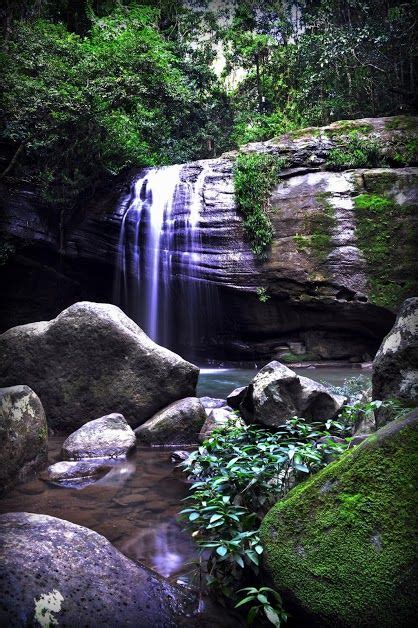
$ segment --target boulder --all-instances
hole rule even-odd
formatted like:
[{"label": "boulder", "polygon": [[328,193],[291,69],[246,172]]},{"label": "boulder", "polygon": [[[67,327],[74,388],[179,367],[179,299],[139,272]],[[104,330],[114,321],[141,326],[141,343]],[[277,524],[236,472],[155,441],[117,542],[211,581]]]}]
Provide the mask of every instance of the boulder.
[{"label": "boulder", "polygon": [[416,470],[413,463],[418,447],[418,410],[403,419],[388,424],[313,477],[292,489],[286,498],[278,502],[267,514],[262,522],[260,534],[265,551],[263,561],[276,589],[287,595],[289,604],[293,602],[296,625],[304,617],[303,625],[327,627],[377,626],[384,628],[415,625],[418,588],[416,562],[417,554],[416,533],[417,517]]},{"label": "boulder", "polygon": [[280,362],[272,361],[258,372],[248,386],[240,408],[243,418],[248,422],[255,422],[268,426],[277,427],[293,416],[302,417],[309,421],[326,420],[334,418],[345,402],[345,397],[333,393],[323,385],[308,378],[300,376]]},{"label": "boulder", "polygon": [[176,445],[193,444],[197,442],[198,435],[206,419],[206,414],[205,409],[199,399],[195,397],[187,397],[171,404],[166,408],[159,412],[145,423],[135,430],[139,443],[161,445]]},{"label": "boulder", "polygon": [[0,336],[0,352],[2,356],[0,367],[0,385],[11,386],[23,381],[39,395],[44,406],[49,426],[55,429],[69,432],[81,426],[93,416],[101,416],[116,409],[125,416],[129,424],[135,427],[144,422],[162,408],[176,400],[195,393],[199,369],[168,350],[155,344],[143,331],[116,306],[102,303],[80,302],[69,307],[52,320],[24,325],[10,329]]},{"label": "boulder", "polygon": [[[385,400],[391,398],[397,399],[409,405],[417,405],[418,401],[418,297],[405,300],[396,319],[395,325],[383,341],[375,357],[373,364],[372,389],[373,399]],[[376,412],[376,422],[378,427],[382,425],[391,419],[391,413],[383,408]]]},{"label": "boulder", "polygon": [[246,393],[247,387],[238,387],[231,392],[227,397],[227,404],[235,410],[239,409],[240,405],[244,398]]},{"label": "boulder", "polygon": [[40,474],[41,479],[52,482],[65,484],[80,483],[84,485],[84,481],[88,479],[95,479],[101,475],[105,474],[111,468],[108,461],[104,460],[79,460],[75,461],[61,461],[49,466],[45,473]]},{"label": "boulder", "polygon": [[0,490],[6,490],[15,484],[27,480],[39,469],[46,465],[48,449],[47,438],[47,425],[44,410],[41,402],[37,395],[28,386],[22,385],[0,389]]},{"label": "boulder", "polygon": [[170,584],[153,572],[125,557],[102,536],[91,530],[51,516],[26,513],[10,513],[0,516],[0,596],[2,603],[0,614],[2,625],[19,626],[134,626],[176,627],[180,625],[182,616],[192,614],[197,608],[197,603],[191,594],[180,588]]},{"label": "boulder", "polygon": [[230,407],[226,406],[227,407],[217,408],[211,410],[199,434],[199,442],[202,442],[208,438],[215,429],[222,427],[228,424],[228,422],[232,422],[238,424],[243,422],[241,420]]},{"label": "boulder", "polygon": [[117,413],[113,413],[88,422],[73,433],[64,441],[62,449],[63,457],[68,460],[78,460],[86,458],[118,458],[125,457],[129,450],[135,446],[136,441],[135,434],[128,424],[123,415]]}]

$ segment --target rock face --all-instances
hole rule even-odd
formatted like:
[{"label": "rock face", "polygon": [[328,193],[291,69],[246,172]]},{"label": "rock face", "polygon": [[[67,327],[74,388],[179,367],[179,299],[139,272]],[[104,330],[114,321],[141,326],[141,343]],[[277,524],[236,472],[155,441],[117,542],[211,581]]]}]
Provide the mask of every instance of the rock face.
[{"label": "rock face", "polygon": [[128,424],[125,418],[121,414],[113,413],[89,422],[84,425],[66,439],[63,444],[63,456],[68,460],[78,460],[86,458],[116,458],[125,457],[129,450],[135,446],[136,441],[135,434]]},{"label": "rock face", "polygon": [[199,399],[195,397],[189,397],[173,403],[159,412],[145,423],[135,430],[135,433],[139,442],[145,444],[168,445],[175,445],[192,444],[196,443],[199,432],[206,419],[206,414],[205,409]]},{"label": "rock face", "polygon": [[216,429],[224,426],[230,421],[236,422],[240,422],[240,420],[230,407],[226,406],[219,408],[215,408],[210,411],[206,420],[200,432],[199,437],[199,441],[202,442],[210,436],[212,432]]},{"label": "rock face", "polygon": [[311,479],[292,489],[287,498],[280,501],[270,510],[262,522],[261,537],[265,550],[264,566],[270,574],[277,589],[288,594],[305,621],[303,625],[327,627],[378,626],[388,628],[414,625],[417,591],[416,554],[417,550],[415,537],[417,505],[416,490],[416,475],[412,461],[418,448],[418,414],[416,410],[403,420],[393,422],[382,428],[357,447],[350,450],[338,461],[331,464]]},{"label": "rock face", "polygon": [[[221,325],[210,334],[202,332],[192,349],[195,355],[232,360],[276,360],[297,346],[301,359],[349,359],[361,361],[375,353],[382,339],[394,322],[393,310],[400,302],[395,299],[390,305],[376,295],[366,258],[367,248],[359,243],[360,224],[354,199],[362,194],[383,195],[393,200],[399,209],[398,237],[388,241],[397,257],[392,285],[399,292],[413,280],[409,266],[411,255],[405,244],[414,220],[401,212],[417,205],[417,168],[351,168],[341,172],[332,171],[330,156],[333,150],[343,150],[353,133],[359,133],[361,142],[381,142],[388,163],[398,165],[393,155],[402,154],[401,146],[411,133],[395,118],[375,118],[334,124],[328,127],[308,129],[244,147],[241,152],[274,155],[286,161],[270,199],[270,213],[274,234],[272,246],[265,259],[254,258],[235,202],[233,172],[237,152],[219,158],[185,164],[180,174],[185,190],[201,182],[201,214],[198,227],[199,263],[193,266],[193,273],[216,290],[215,298],[221,305]],[[62,231],[59,217],[29,189],[3,188],[4,209],[0,223],[0,234],[14,239],[18,252],[0,272],[0,325],[4,329],[19,322],[34,321],[34,307],[40,318],[53,316],[63,307],[83,297],[110,302],[120,227],[130,192],[129,181],[118,180],[83,209],[69,218]],[[312,245],[314,233],[313,225],[327,216],[331,207],[332,218],[327,233],[328,249],[318,253]],[[173,257],[173,271],[180,283],[190,270]],[[184,226],[184,210],[180,203],[173,218]],[[261,303],[257,291],[260,287],[265,289],[269,299]],[[189,328],[178,342],[185,350]],[[177,320],[181,323],[183,310],[180,302],[173,310],[181,309]],[[36,295],[36,305],[27,298],[31,294]],[[30,242],[32,247],[20,248],[22,242]]]},{"label": "rock face", "polygon": [[[409,404],[418,405],[418,298],[412,298],[405,301],[398,315],[394,326],[384,340],[373,362],[372,393],[374,399],[384,400],[391,398],[400,400]],[[384,409],[380,409],[376,414],[376,421],[378,426],[383,425],[391,415]]]},{"label": "rock face", "polygon": [[247,422],[255,422],[268,426],[277,427],[293,416],[302,417],[309,421],[325,420],[335,417],[344,404],[346,398],[332,393],[324,386],[308,378],[299,376],[293,371],[277,361],[273,361],[260,370],[250,383],[240,407],[242,415]]},{"label": "rock face", "polygon": [[35,323],[12,328],[0,336],[0,385],[13,385],[23,380],[42,398],[49,427],[67,432],[79,427],[95,416],[99,416],[116,410],[124,415],[129,424],[135,427],[144,422],[158,410],[177,399],[194,394],[199,370],[175,354],[153,343],[139,327],[116,306],[98,303],[80,302],[71,306],[51,321]]},{"label": "rock face", "polygon": [[16,483],[26,480],[47,462],[47,427],[44,410],[41,402],[37,395],[26,385],[18,385],[7,388],[0,388],[0,492],[9,488]]},{"label": "rock face", "polygon": [[24,513],[11,513],[0,516],[0,571],[1,623],[8,626],[51,625],[55,624],[67,627],[86,625],[91,626],[139,626],[174,627],[180,625],[181,617],[192,614],[198,605],[184,590],[169,584],[150,571],[132,562],[115,549],[104,537],[86,528],[49,516]]}]

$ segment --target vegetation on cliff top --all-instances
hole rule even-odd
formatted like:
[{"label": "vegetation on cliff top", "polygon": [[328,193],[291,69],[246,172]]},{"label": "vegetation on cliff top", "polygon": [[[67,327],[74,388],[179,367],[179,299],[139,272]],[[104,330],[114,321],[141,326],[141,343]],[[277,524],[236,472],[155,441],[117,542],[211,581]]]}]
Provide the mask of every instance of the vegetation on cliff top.
[{"label": "vegetation on cliff top", "polygon": [[[352,0],[321,0],[317,3],[240,0],[218,5],[199,0],[190,3],[164,0],[42,1],[36,3],[21,0],[7,3],[0,16],[4,35],[0,55],[2,82],[1,112],[2,174],[36,182],[46,199],[66,207],[75,205],[80,193],[92,191],[99,181],[126,168],[177,162],[211,156],[249,141],[267,139],[294,128],[327,123],[333,120],[413,111],[414,105],[414,37],[413,2],[382,3],[376,0],[365,3]],[[249,228],[261,233],[261,244],[268,236],[268,224],[258,215],[258,225]],[[332,158],[336,166],[345,166],[343,155],[335,153]]]}]

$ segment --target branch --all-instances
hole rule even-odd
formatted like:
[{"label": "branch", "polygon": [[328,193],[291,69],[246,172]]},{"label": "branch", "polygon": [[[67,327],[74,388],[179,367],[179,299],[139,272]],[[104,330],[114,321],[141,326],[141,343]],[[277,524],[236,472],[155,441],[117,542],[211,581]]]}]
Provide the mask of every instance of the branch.
[{"label": "branch", "polygon": [[0,172],[0,179],[5,177],[13,167],[16,162],[19,155],[22,151],[24,147],[24,142],[22,142],[19,146],[12,158],[9,164],[6,168],[1,174]]}]

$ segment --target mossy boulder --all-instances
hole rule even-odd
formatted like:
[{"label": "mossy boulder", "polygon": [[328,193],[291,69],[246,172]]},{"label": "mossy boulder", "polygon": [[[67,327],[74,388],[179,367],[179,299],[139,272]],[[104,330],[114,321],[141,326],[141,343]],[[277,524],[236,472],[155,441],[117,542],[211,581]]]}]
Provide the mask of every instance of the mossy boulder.
[{"label": "mossy boulder", "polygon": [[418,411],[414,411],[405,418],[388,424],[314,477],[291,491],[286,499],[278,502],[266,515],[261,525],[261,538],[265,548],[264,566],[271,576],[276,588],[286,594],[300,616],[300,625],[306,625],[351,627],[356,626],[372,626],[387,627],[415,625],[417,592],[417,523]]},{"label": "mossy boulder", "polygon": [[38,396],[27,385],[17,385],[12,387],[0,388],[0,493],[10,488],[16,484],[30,479],[40,469],[47,464],[48,448],[47,440],[48,432],[44,409]]}]

